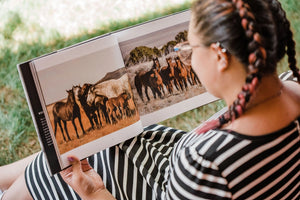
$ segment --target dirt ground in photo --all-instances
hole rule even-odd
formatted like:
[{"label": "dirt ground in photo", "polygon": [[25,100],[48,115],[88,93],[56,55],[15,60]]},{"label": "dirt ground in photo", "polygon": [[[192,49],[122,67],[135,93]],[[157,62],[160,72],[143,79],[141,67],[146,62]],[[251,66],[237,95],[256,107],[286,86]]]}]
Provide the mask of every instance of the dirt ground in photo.
[{"label": "dirt ground in photo", "polygon": [[[83,110],[84,109],[80,109],[81,111],[81,119],[83,127],[86,133],[87,134],[83,134],[78,119],[75,119],[75,123],[78,131],[79,139],[77,139],[76,133],[72,123],[73,122],[69,121],[67,123],[67,127],[71,141],[69,141],[65,142],[64,140],[59,126],[57,125],[56,141],[60,152],[60,154],[62,154],[81,145],[88,143],[96,139],[100,138],[113,132],[123,128],[132,124],[138,121],[140,116],[136,113],[135,115],[124,117],[125,118],[119,120],[116,124],[106,124],[104,121],[102,126],[94,129],[92,129],[91,125],[86,115]],[[54,133],[54,125],[52,112],[52,108],[54,104],[52,104],[48,106],[47,105],[47,109],[49,114],[52,127]],[[65,137],[66,137],[66,133],[64,132]],[[63,127],[63,122],[62,125]]]}]

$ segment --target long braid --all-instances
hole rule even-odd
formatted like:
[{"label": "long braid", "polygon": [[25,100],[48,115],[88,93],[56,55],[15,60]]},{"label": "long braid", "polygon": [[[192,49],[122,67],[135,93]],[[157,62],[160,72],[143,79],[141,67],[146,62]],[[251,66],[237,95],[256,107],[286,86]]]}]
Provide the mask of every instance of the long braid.
[{"label": "long braid", "polygon": [[[293,34],[290,27],[290,23],[286,16],[286,12],[283,9],[281,3],[277,0],[268,0],[269,7],[273,14],[274,19],[277,25],[277,34],[279,38],[278,39],[279,43],[277,49],[277,61],[278,61],[283,58],[283,57],[287,52],[289,66],[293,73],[293,76],[297,78],[299,84],[300,82],[300,74],[299,70],[296,66],[297,62],[296,59],[295,42],[293,39]],[[284,48],[287,47],[286,49]]]},{"label": "long braid", "polygon": [[288,29],[289,39],[287,42],[287,51],[289,66],[290,68],[293,72],[293,76],[297,78],[298,83],[300,84],[300,72],[296,65],[296,56],[295,45],[295,41],[292,39],[293,35],[293,34],[290,29],[289,31]]},{"label": "long braid", "polygon": [[227,123],[234,120],[239,117],[246,111],[247,105],[254,93],[260,81],[261,75],[261,71],[263,71],[266,65],[267,53],[263,45],[263,39],[257,29],[255,16],[254,16],[249,5],[241,0],[232,0],[232,1],[236,8],[236,10],[239,14],[241,20],[241,24],[245,32],[246,37],[248,42],[248,74],[246,78],[245,84],[242,88],[242,91],[237,95],[237,99],[229,107],[228,111],[222,115],[216,120],[213,120],[206,123],[195,131],[200,134],[208,131],[208,130],[218,128]]}]

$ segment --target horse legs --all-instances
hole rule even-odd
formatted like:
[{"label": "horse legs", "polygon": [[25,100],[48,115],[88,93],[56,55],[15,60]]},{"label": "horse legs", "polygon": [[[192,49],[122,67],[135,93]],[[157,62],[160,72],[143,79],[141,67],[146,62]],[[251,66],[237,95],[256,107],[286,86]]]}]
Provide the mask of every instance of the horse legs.
[{"label": "horse legs", "polygon": [[[94,129],[93,115],[92,113],[86,112],[86,114],[88,117],[89,121],[91,125],[91,128]],[[95,123],[97,124],[96,121]]]},{"label": "horse legs", "polygon": [[84,130],[81,119],[81,115],[79,115],[78,118],[80,125],[80,126],[82,130],[83,134],[86,134],[85,130]]},{"label": "horse legs", "polygon": [[163,85],[164,84],[160,84],[157,86],[159,91],[161,95],[160,96],[161,99],[163,97],[161,96],[165,96],[165,91]]},{"label": "horse legs", "polygon": [[97,120],[97,116],[98,116],[100,128],[102,125],[101,116],[100,112],[100,108],[97,108],[96,113],[97,111],[97,115],[95,115],[95,116]]},{"label": "horse legs", "polygon": [[72,122],[72,123],[74,127],[76,134],[78,140],[79,138],[79,137],[75,123],[75,119],[73,117]]},{"label": "horse legs", "polygon": [[154,88],[155,93],[157,93],[160,98],[162,98],[162,94],[160,88],[160,86],[156,86],[158,87]]},{"label": "horse legs", "polygon": [[197,84],[201,85],[201,83],[197,75],[195,75],[195,79],[196,83]]},{"label": "horse legs", "polygon": [[56,138],[57,124],[58,122],[63,138],[66,143],[66,139],[64,135],[64,131],[62,126],[61,123],[60,119],[56,119],[54,120],[55,124],[55,136]]},{"label": "horse legs", "polygon": [[[148,95],[148,86],[145,86],[144,91],[145,89],[146,98],[147,96],[148,101],[150,101],[150,99]],[[155,98],[156,98],[156,96],[154,92],[152,91]]]},{"label": "horse legs", "polygon": [[171,82],[171,80],[167,85],[168,90],[170,94],[173,94],[173,86]]},{"label": "horse legs", "polygon": [[142,88],[142,84],[139,76],[137,75],[136,74],[135,81],[135,86],[140,97],[142,101],[143,102],[144,102],[143,97]]},{"label": "horse legs", "polygon": [[166,96],[165,91],[163,85],[161,83],[160,88],[160,89],[165,97],[165,94]]},{"label": "horse legs", "polygon": [[174,78],[173,82],[174,80],[174,84],[177,90],[180,91],[179,86],[180,85],[178,80],[175,78]]},{"label": "horse legs", "polygon": [[184,79],[183,77],[183,81],[186,91],[188,89],[187,80],[186,76]]},{"label": "horse legs", "polygon": [[122,116],[121,112],[118,106],[115,106],[113,110],[114,114],[115,113],[114,117],[115,116],[116,121],[120,120]]},{"label": "horse legs", "polygon": [[141,88],[139,91],[138,89],[138,93],[142,101],[143,102],[144,102],[142,90]]},{"label": "horse legs", "polygon": [[57,122],[58,124],[57,120],[54,119],[54,124],[55,128],[54,133],[56,139],[57,126]]},{"label": "horse legs", "polygon": [[189,85],[194,85],[195,83],[192,76],[193,76],[191,70],[188,74],[187,78],[189,83],[191,84]]},{"label": "horse legs", "polygon": [[109,116],[105,107],[103,106],[101,109],[102,113],[104,116],[106,123],[107,124],[111,124],[112,123]]},{"label": "horse legs", "polygon": [[[123,109],[121,107],[117,106],[116,107],[116,115],[119,120],[123,119],[124,117],[123,113]],[[118,115],[117,113],[118,111]]]},{"label": "horse legs", "polygon": [[178,83],[180,87],[180,91],[183,91],[183,84],[181,79],[180,79],[176,81],[178,82],[176,83]]},{"label": "horse legs", "polygon": [[[91,120],[93,123],[93,119],[97,127],[99,127],[99,122],[101,123],[100,119],[99,120],[98,122],[97,115],[94,113],[96,112],[91,112]],[[101,125],[100,123],[100,127]]]},{"label": "horse legs", "polygon": [[[71,140],[71,138],[70,137],[67,129],[66,121],[63,121],[64,124],[65,131],[68,138],[68,140]],[[62,127],[61,124],[59,123],[60,124],[61,130],[62,130]],[[63,134],[63,131],[62,131],[62,134]],[[64,136],[64,135],[63,136]],[[65,138],[65,137],[64,137]],[[65,141],[66,141],[66,140]]]},{"label": "horse legs", "polygon": [[60,120],[56,119],[54,119],[55,128],[54,132],[55,136],[56,139],[57,128],[57,124],[58,122],[63,138],[63,139],[66,143],[66,137],[65,139],[64,133]]}]

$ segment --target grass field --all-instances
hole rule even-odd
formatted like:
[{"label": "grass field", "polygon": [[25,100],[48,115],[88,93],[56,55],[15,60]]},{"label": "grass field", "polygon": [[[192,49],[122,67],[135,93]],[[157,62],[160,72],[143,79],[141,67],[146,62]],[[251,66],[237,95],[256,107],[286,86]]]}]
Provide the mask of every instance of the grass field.
[{"label": "grass field", "polygon": [[[95,0],[84,1],[76,0],[70,2],[66,0],[54,0],[50,1],[44,0],[37,1],[33,0],[22,1],[14,0],[4,0],[0,2],[0,16],[1,20],[0,25],[0,166],[17,160],[40,150],[40,148],[25,97],[16,66],[19,63],[85,40],[109,32],[149,20],[154,18],[186,9],[190,7],[190,1],[180,0],[130,0],[126,1],[116,0],[117,1],[103,0],[100,3]],[[209,116],[224,106],[224,102],[218,102],[190,111],[168,120],[162,122],[162,124],[185,130],[190,130]],[[299,53],[300,35],[300,1],[280,0],[287,11],[288,16],[291,20],[293,29],[297,43],[297,49]],[[286,60],[281,64],[280,71],[286,70]]]}]

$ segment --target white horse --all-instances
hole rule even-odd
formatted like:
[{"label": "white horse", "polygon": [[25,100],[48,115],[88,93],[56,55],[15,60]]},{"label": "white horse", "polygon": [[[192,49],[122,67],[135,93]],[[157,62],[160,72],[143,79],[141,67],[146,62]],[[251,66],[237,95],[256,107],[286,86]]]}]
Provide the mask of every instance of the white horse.
[{"label": "white horse", "polygon": [[99,83],[99,84],[94,85],[89,89],[87,99],[87,103],[91,106],[94,102],[96,95],[102,95],[107,97],[110,98],[116,97],[122,93],[126,91],[130,91],[130,86],[128,80],[128,76],[129,75],[125,74],[123,76],[118,79],[113,79]]}]

